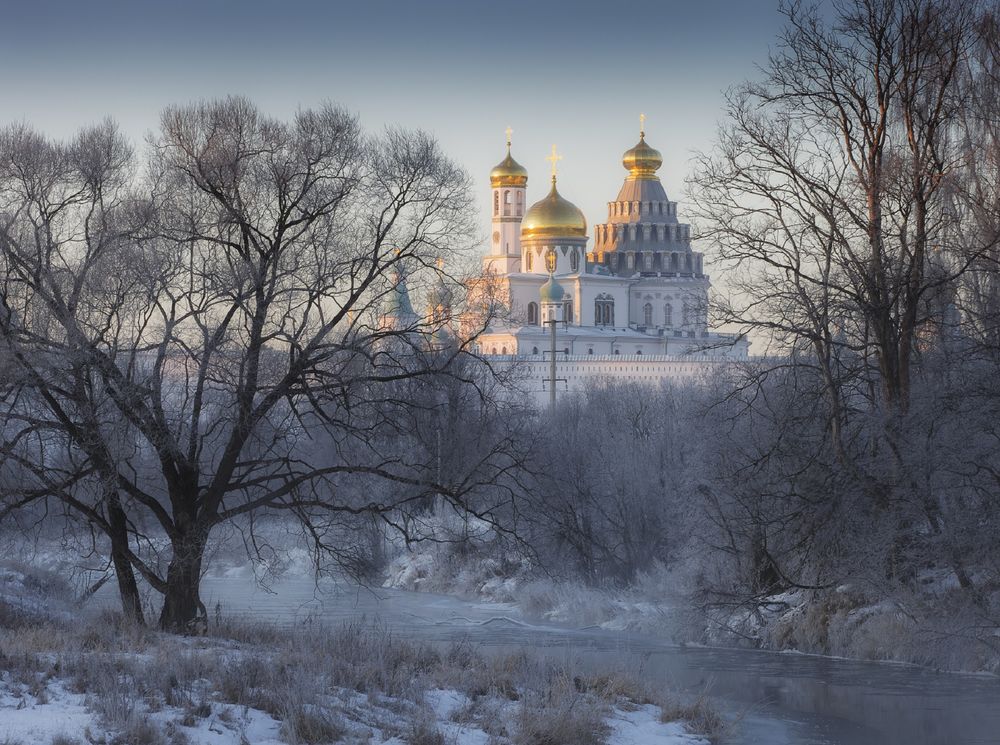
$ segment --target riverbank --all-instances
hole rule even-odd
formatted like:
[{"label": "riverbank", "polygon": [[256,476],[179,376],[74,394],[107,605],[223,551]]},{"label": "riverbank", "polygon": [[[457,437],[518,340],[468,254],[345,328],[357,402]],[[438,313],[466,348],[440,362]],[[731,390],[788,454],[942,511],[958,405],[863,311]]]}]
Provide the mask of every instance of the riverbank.
[{"label": "riverbank", "polygon": [[794,590],[759,599],[754,606],[712,604],[696,596],[696,580],[680,570],[654,566],[626,588],[594,588],[572,580],[547,578],[518,547],[505,544],[484,528],[470,540],[448,540],[454,532],[446,525],[429,524],[434,539],[399,548],[387,570],[383,586],[412,591],[435,592],[513,605],[526,618],[577,627],[636,632],[680,644],[695,644],[803,653],[860,660],[905,662],[939,670],[1000,674],[1000,629],[992,619],[1000,616],[1000,591],[985,598],[986,606],[975,606],[945,575],[928,572],[919,591],[889,597],[853,584],[822,590]]},{"label": "riverbank", "polygon": [[579,672],[524,652],[483,657],[471,644],[432,645],[403,639],[377,624],[359,622],[328,629],[319,624],[290,628],[240,621],[222,621],[205,637],[178,637],[124,624],[118,615],[106,613],[87,623],[74,614],[68,589],[43,573],[7,567],[0,572],[0,741],[8,745],[80,745],[85,742],[112,745],[254,745],[345,743],[384,745],[694,745],[708,741],[691,732],[719,733],[723,723],[703,701],[674,698],[618,673]]}]

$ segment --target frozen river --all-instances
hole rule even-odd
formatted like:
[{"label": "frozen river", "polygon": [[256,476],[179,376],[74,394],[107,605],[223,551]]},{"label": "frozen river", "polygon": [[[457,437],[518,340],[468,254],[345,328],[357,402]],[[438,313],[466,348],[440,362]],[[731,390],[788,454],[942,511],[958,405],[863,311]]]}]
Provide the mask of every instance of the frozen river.
[{"label": "frozen river", "polygon": [[622,669],[671,688],[695,692],[707,691],[723,710],[742,716],[737,733],[725,742],[742,745],[1000,745],[1000,678],[940,673],[904,665],[859,662],[804,655],[728,649],[679,647],[634,634],[524,623],[501,607],[430,594],[381,589],[372,591],[328,582],[317,587],[311,580],[285,578],[267,592],[256,587],[252,579],[210,578],[204,581],[202,595],[211,616],[217,603],[225,615],[256,618],[282,624],[318,622],[328,625],[359,619],[375,619],[405,635],[435,641],[469,639],[487,651],[514,648],[531,649],[583,668],[595,665]]}]

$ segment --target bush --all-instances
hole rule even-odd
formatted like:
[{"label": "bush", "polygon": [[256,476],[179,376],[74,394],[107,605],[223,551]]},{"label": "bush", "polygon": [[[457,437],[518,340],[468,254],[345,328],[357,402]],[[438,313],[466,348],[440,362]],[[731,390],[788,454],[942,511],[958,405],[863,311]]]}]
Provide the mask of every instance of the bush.
[{"label": "bush", "polygon": [[111,745],[169,745],[162,731],[146,715],[135,715],[129,721],[123,730],[112,739]]},{"label": "bush", "polygon": [[665,723],[680,721],[685,723],[692,732],[715,740],[723,734],[728,726],[726,721],[704,696],[687,703],[675,702],[660,702],[661,716],[661,721]]},{"label": "bush", "polygon": [[408,745],[445,745],[445,738],[438,728],[435,722],[429,720],[429,718],[419,718],[412,723],[405,739]]},{"label": "bush", "polygon": [[607,706],[594,697],[577,692],[574,686],[565,681],[561,681],[544,693],[537,693],[525,698],[517,714],[513,740],[514,745],[604,745],[610,730],[604,719],[608,713]]},{"label": "bush", "polygon": [[293,745],[316,745],[336,742],[342,739],[347,733],[342,721],[334,714],[312,705],[289,701],[283,712],[283,720],[280,731],[281,737]]}]

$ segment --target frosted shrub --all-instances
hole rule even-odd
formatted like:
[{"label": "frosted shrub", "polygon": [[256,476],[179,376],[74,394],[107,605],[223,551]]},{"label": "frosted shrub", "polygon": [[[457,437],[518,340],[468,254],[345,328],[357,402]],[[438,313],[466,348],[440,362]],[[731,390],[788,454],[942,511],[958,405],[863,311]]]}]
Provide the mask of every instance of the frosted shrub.
[{"label": "frosted shrub", "polygon": [[607,593],[581,585],[564,584],[548,580],[539,580],[523,586],[519,592],[519,606],[527,617],[558,621],[567,621],[580,626],[600,625],[614,616],[615,610],[611,597]]},{"label": "frosted shrub", "polygon": [[594,697],[577,691],[570,681],[562,680],[543,694],[535,694],[525,698],[517,714],[514,734],[512,740],[515,745],[604,745],[609,731],[605,719],[609,708]]},{"label": "frosted shrub", "polygon": [[340,741],[347,732],[341,719],[336,715],[321,708],[288,698],[282,711],[282,724],[280,732],[282,738],[292,745],[318,745],[322,743],[331,743]]}]

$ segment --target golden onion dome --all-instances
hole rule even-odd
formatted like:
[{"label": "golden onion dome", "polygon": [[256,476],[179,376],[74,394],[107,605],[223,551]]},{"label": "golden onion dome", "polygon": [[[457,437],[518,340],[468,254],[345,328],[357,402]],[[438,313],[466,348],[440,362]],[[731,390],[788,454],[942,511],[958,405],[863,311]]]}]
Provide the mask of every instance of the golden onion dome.
[{"label": "golden onion dome", "polygon": [[495,188],[498,187],[509,186],[522,187],[526,186],[528,175],[527,170],[513,159],[510,150],[510,144],[508,143],[507,150],[507,154],[503,161],[493,168],[490,173],[490,178],[491,186]]},{"label": "golden onion dome", "polygon": [[622,162],[624,167],[630,172],[629,178],[659,180],[655,173],[662,165],[662,157],[660,152],[647,144],[644,139],[644,133],[641,133],[639,143],[624,153]]},{"label": "golden onion dome", "polygon": [[585,238],[587,229],[586,220],[581,210],[558,193],[556,186],[556,179],[553,175],[551,192],[544,198],[532,205],[525,214],[521,223],[521,238],[562,237]]}]

